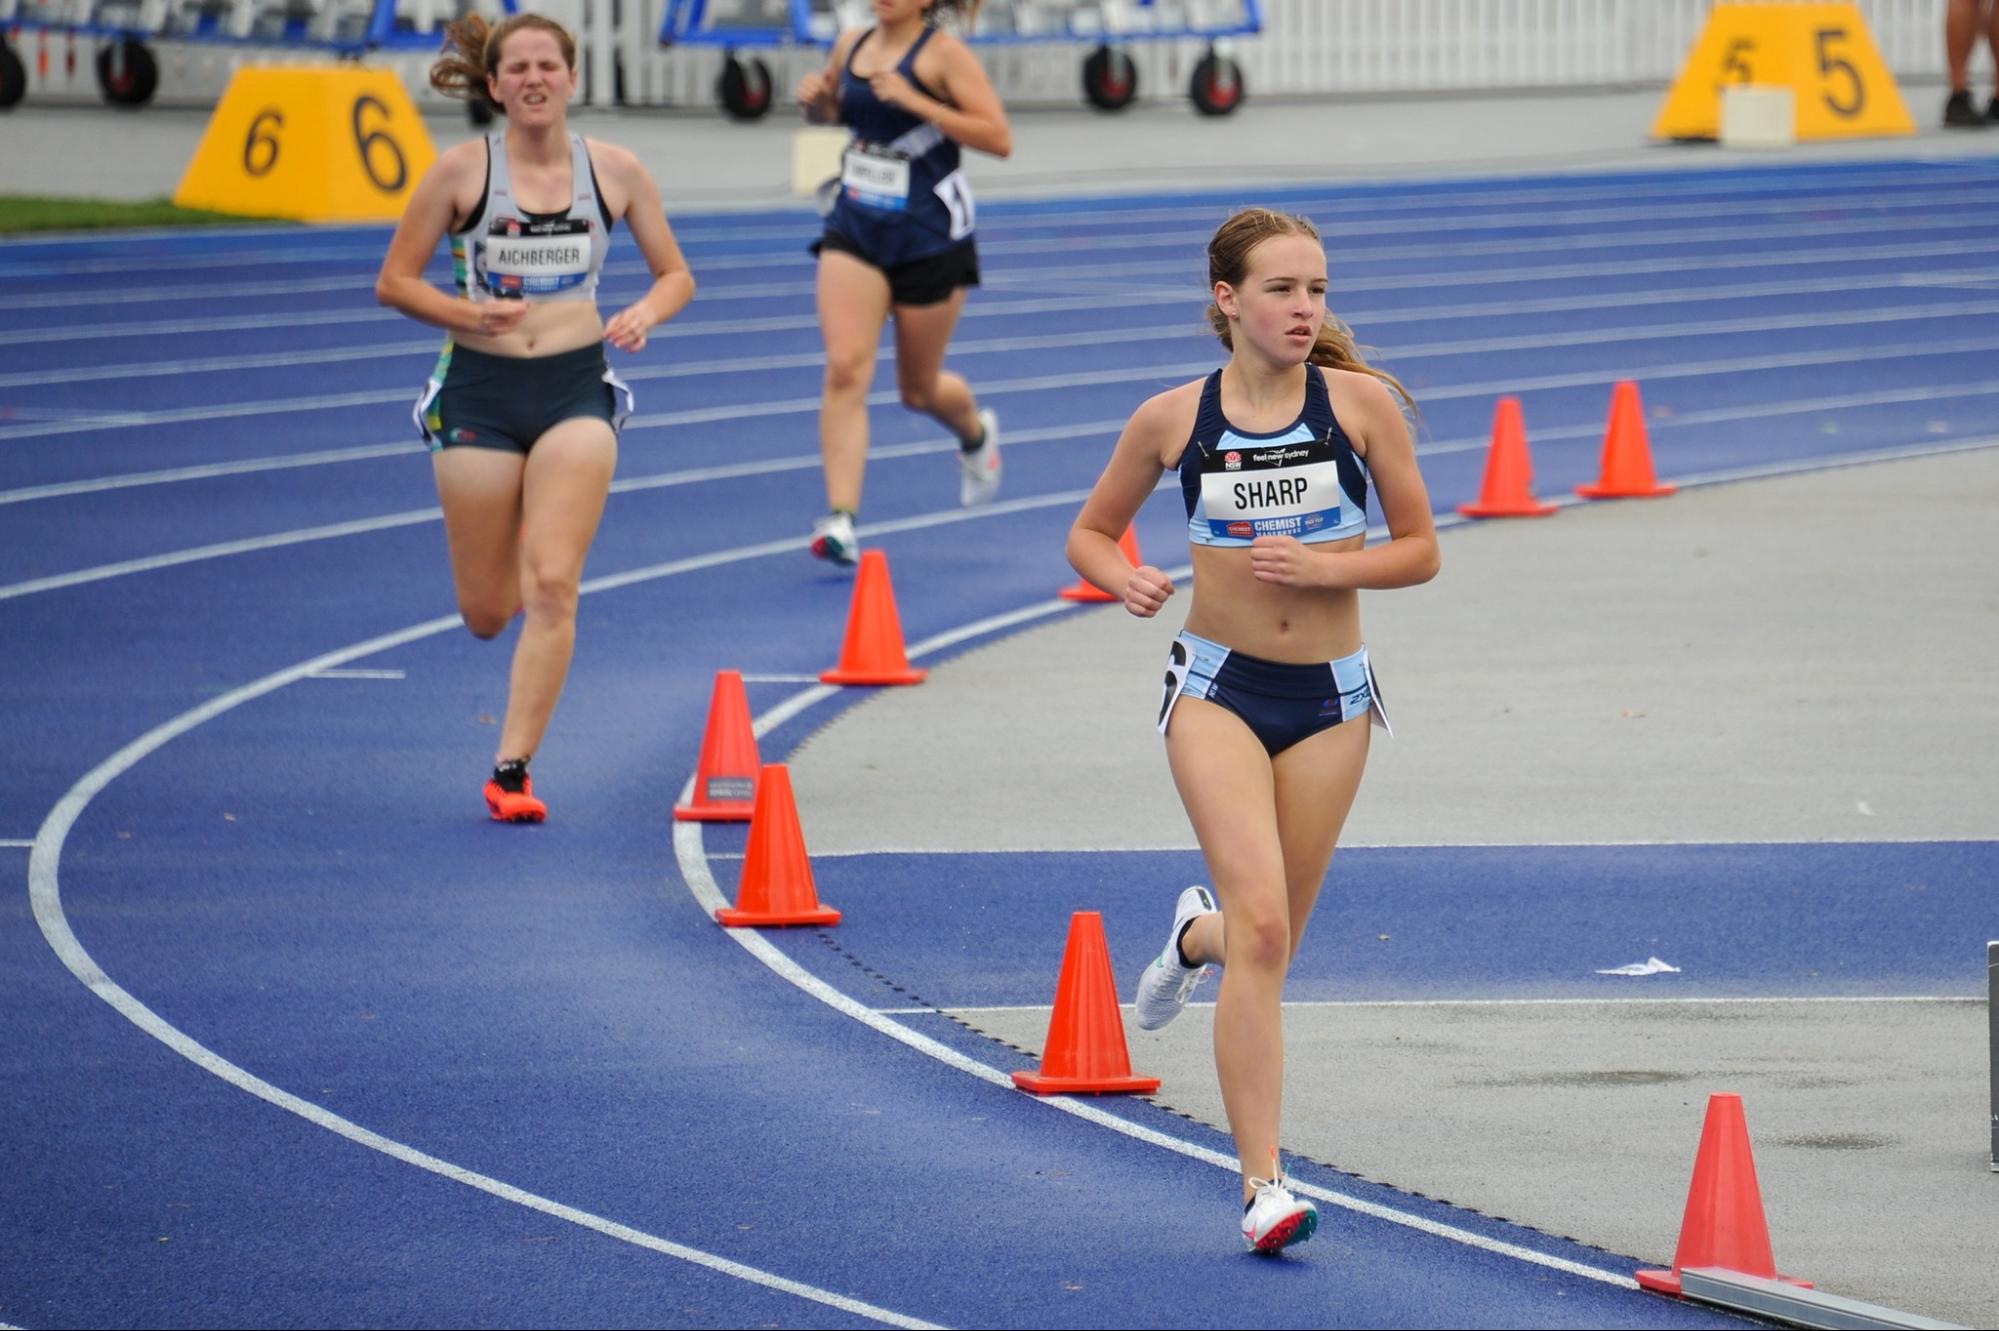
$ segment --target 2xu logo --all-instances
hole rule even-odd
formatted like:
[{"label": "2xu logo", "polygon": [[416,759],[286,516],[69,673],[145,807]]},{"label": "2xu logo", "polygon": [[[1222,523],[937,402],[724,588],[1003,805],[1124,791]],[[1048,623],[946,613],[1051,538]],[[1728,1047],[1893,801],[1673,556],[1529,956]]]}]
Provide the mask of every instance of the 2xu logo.
[{"label": "2xu logo", "polygon": [[[371,94],[361,94],[352,101],[350,123],[359,165],[371,183],[386,195],[400,192],[408,180],[408,163],[400,145],[385,126],[391,116],[387,105]],[[250,123],[242,151],[242,162],[245,173],[252,177],[264,177],[277,165],[282,149],[279,133],[286,123],[282,111],[268,107],[257,114]],[[367,117],[371,111],[378,120],[375,128],[369,128]]]}]

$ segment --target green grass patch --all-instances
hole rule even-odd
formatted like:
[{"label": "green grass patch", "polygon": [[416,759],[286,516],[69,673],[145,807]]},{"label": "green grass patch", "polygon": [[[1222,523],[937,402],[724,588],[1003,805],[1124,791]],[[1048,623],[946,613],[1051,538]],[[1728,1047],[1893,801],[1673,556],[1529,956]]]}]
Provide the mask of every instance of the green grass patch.
[{"label": "green grass patch", "polygon": [[0,234],[170,226],[266,225],[279,219],[261,219],[176,207],[166,197],[134,202],[0,194]]}]

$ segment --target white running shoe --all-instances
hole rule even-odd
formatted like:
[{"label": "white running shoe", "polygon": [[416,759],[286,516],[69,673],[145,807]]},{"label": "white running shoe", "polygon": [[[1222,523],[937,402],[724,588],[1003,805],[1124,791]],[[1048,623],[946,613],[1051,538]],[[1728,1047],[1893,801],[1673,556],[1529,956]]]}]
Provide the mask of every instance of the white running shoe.
[{"label": "white running shoe", "polygon": [[1308,1240],[1316,1230],[1319,1217],[1314,1203],[1298,1198],[1289,1191],[1281,1174],[1270,1180],[1252,1178],[1253,1198],[1242,1219],[1241,1230],[1246,1246],[1252,1251],[1262,1254],[1274,1254],[1293,1243]]},{"label": "white running shoe", "polygon": [[961,506],[970,507],[991,503],[998,493],[1001,476],[1001,465],[996,413],[989,409],[982,409],[977,413],[984,437],[978,448],[967,451],[961,448],[959,455],[962,470],[961,485]]},{"label": "white running shoe", "polygon": [[1193,885],[1179,895],[1172,927],[1164,951],[1149,963],[1139,981],[1135,1002],[1137,1025],[1144,1030],[1155,1030],[1163,1027],[1179,1015],[1193,991],[1211,971],[1207,965],[1190,967],[1182,963],[1179,941],[1182,931],[1192,919],[1218,911],[1212,894],[1203,886]]},{"label": "white running shoe", "polygon": [[815,557],[843,566],[852,566],[858,562],[859,545],[852,517],[844,512],[835,511],[815,520],[810,550]]}]

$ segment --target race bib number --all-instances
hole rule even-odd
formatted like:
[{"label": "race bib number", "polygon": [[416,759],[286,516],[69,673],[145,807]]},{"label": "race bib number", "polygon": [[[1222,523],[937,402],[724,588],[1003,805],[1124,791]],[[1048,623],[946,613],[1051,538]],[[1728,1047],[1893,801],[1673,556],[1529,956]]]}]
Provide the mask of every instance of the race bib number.
[{"label": "race bib number", "polygon": [[848,149],[843,159],[842,185],[849,198],[865,206],[887,211],[900,211],[907,208],[910,188],[910,160],[905,157],[887,154],[857,146]]},{"label": "race bib number", "polygon": [[532,299],[556,294],[584,285],[592,269],[597,241],[587,220],[563,219],[551,222],[522,223],[508,218],[496,221],[480,248],[481,277],[487,289],[499,296]]},{"label": "race bib number", "polygon": [[1263,449],[1232,449],[1217,459],[1219,470],[1204,470],[1201,487],[1205,510],[1212,535],[1239,538],[1273,535],[1301,537],[1323,528],[1339,525],[1341,496],[1336,465],[1332,460],[1302,461],[1312,451],[1304,445],[1282,445]]}]

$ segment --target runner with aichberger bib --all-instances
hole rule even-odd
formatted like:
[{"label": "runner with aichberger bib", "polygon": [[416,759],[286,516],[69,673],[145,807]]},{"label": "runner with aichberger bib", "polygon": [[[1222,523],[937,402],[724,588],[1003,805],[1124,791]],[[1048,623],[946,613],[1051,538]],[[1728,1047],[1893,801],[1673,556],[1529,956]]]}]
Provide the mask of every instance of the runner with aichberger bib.
[{"label": "runner with aichberger bib", "polygon": [[[631,393],[607,363],[605,343],[629,354],[644,349],[650,328],[674,316],[693,296],[694,282],[667,220],[656,185],[633,152],[568,131],[565,108],[578,89],[575,40],[562,26],[540,15],[523,12],[491,26],[476,13],[450,24],[446,52],[431,68],[431,84],[455,97],[485,96],[507,122],[502,130],[444,151],[413,192],[377,279],[379,301],[450,333],[413,415],[432,456],[460,615],[476,637],[495,638],[522,612],[494,769],[483,790],[492,819],[537,824],[547,815],[526,770],[551,718],[572,659],[581,571],[604,510],[616,462],[618,432],[633,407]],[[652,275],[643,295],[605,320],[595,300],[612,228],[622,220]],[[448,235],[457,291],[450,295],[429,284],[423,270]]]}]

